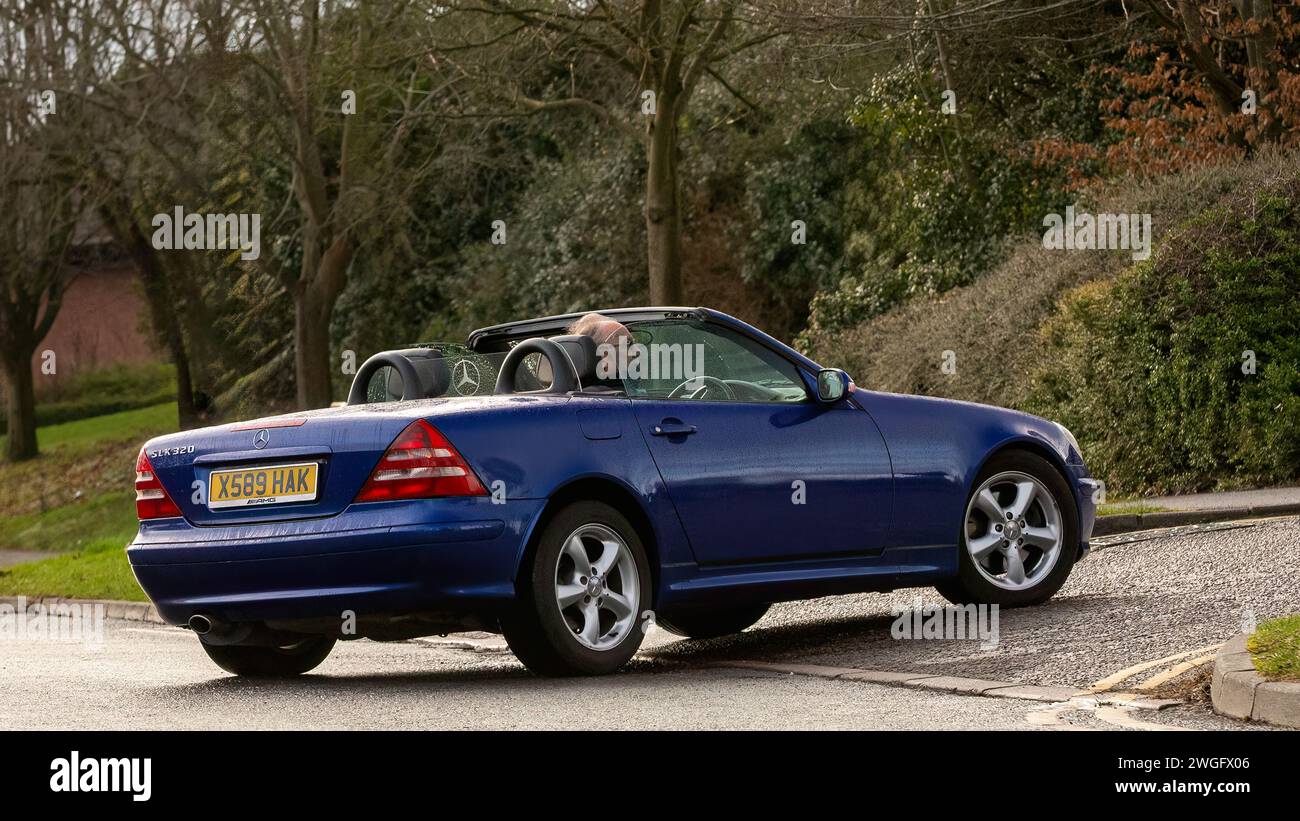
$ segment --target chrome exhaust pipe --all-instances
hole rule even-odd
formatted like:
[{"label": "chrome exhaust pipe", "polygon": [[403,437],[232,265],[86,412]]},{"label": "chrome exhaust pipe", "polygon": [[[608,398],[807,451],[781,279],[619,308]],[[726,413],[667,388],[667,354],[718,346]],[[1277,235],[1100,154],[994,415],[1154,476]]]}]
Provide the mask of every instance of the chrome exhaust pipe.
[{"label": "chrome exhaust pipe", "polygon": [[251,622],[233,623],[225,622],[215,617],[196,613],[187,621],[187,626],[207,644],[212,645],[244,644],[259,630],[266,630],[261,625]]}]

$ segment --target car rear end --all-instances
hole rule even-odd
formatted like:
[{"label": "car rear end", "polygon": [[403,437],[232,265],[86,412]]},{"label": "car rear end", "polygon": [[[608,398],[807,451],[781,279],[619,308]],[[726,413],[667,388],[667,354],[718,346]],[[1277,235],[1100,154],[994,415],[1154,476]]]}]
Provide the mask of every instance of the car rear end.
[{"label": "car rear end", "polygon": [[342,408],[179,433],[152,440],[143,447],[136,465],[137,510],[142,523],[127,553],[137,579],[168,623],[200,625],[267,624],[316,632],[347,632],[349,624],[362,624],[355,634],[400,638],[488,620],[513,596],[513,578],[522,546],[521,535],[540,511],[540,500],[493,500],[475,468],[437,428],[438,402]]}]

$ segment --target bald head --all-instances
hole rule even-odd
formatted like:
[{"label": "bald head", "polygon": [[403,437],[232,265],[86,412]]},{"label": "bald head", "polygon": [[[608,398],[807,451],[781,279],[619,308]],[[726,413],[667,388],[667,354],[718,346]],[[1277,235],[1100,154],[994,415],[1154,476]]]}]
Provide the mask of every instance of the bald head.
[{"label": "bald head", "polygon": [[581,334],[592,338],[597,345],[598,361],[597,373],[611,375],[619,373],[617,363],[619,341],[623,339],[631,340],[631,335],[627,327],[618,321],[597,313],[588,313],[572,324],[568,329],[569,334]]},{"label": "bald head", "polygon": [[630,336],[627,328],[622,323],[598,313],[588,313],[572,324],[568,329],[569,334],[581,334],[591,337],[598,345],[607,343],[617,345],[619,337]]}]

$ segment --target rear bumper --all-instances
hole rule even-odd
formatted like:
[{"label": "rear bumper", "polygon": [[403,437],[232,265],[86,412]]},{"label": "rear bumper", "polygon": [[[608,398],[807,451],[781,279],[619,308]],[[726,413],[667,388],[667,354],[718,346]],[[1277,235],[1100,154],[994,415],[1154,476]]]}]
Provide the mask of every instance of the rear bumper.
[{"label": "rear bumper", "polygon": [[472,613],[497,609],[514,597],[514,581],[526,540],[545,502],[538,500],[515,500],[499,506],[483,497],[354,505],[338,516],[301,521],[225,527],[194,527],[182,519],[147,521],[127,551],[135,576],[166,622],[182,625],[196,612],[230,622],[342,618],[346,610],[359,615],[437,611]]}]

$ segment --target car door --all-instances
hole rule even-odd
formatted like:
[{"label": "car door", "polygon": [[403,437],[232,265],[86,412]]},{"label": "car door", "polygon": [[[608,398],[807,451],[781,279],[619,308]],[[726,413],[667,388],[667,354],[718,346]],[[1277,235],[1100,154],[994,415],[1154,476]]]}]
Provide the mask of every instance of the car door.
[{"label": "car door", "polygon": [[[653,362],[673,361],[655,346],[689,346],[696,355],[698,373],[652,374],[625,380],[636,418],[695,553],[701,564],[762,562],[877,552],[887,545],[892,523],[893,483],[886,446],[870,415],[847,401],[826,405],[811,397],[796,365],[758,342],[726,326],[693,320],[671,320],[634,327],[633,336],[648,348]],[[689,353],[676,358],[691,363]]]}]

